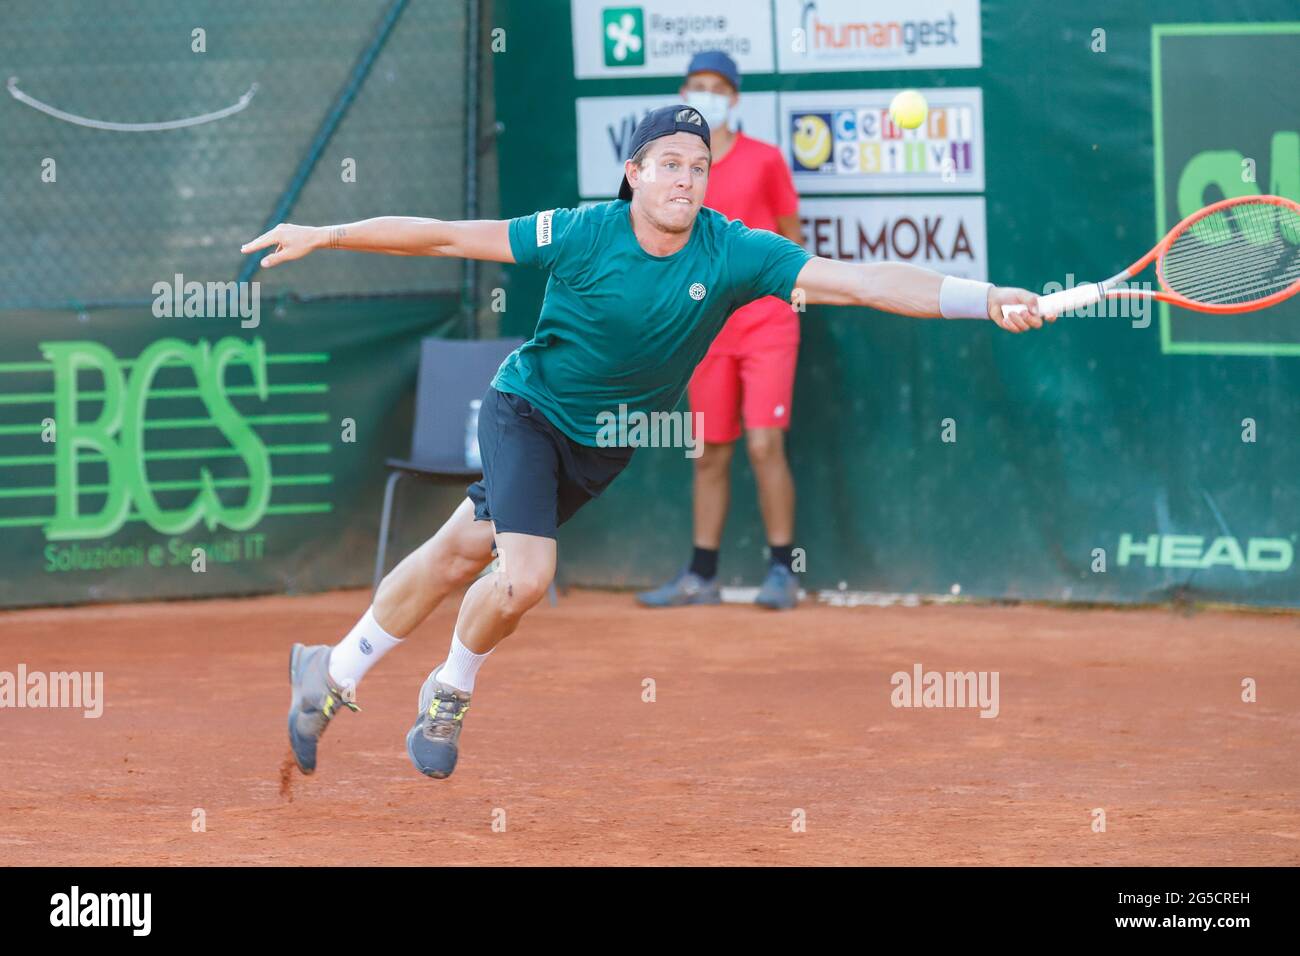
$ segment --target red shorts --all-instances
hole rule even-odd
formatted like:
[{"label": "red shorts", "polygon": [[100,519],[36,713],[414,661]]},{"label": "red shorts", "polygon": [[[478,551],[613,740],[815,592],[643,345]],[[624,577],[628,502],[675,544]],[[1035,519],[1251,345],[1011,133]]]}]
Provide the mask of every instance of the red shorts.
[{"label": "red shorts", "polygon": [[789,429],[798,347],[797,341],[792,344],[755,348],[743,354],[707,354],[697,367],[689,384],[689,399],[692,412],[703,412],[703,441],[710,443],[732,443],[742,435],[742,421],[746,429],[775,427]]}]

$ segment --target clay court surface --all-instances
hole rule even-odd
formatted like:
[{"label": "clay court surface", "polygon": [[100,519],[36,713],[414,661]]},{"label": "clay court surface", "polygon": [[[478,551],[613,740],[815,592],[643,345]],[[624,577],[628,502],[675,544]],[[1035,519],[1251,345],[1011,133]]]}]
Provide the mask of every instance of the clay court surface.
[{"label": "clay court surface", "polygon": [[[851,609],[809,605],[786,615],[733,606],[652,612],[636,609],[629,595],[577,592],[532,614],[486,665],[467,721],[459,769],[449,781],[430,781],[414,772],[403,749],[421,680],[445,652],[457,601],[450,601],[360,684],[361,714],[341,714],[323,740],[319,771],[309,779],[285,768],[289,644],[337,641],[367,605],[365,591],[321,595],[21,611],[0,614],[0,671],[104,671],[106,708],[97,721],[70,710],[0,710],[0,856],[8,864],[929,864],[1295,864],[1300,862],[1300,616],[945,605]],[[889,676],[919,663],[927,670],[998,670],[1001,714],[984,720],[974,710],[894,709]],[[1242,677],[1258,680],[1258,703],[1241,702]],[[1105,808],[1107,832],[1091,832],[1092,809]],[[207,832],[191,832],[193,809],[205,810]],[[806,811],[807,832],[791,831],[795,808]],[[656,702],[642,702],[645,678],[656,680]],[[505,833],[491,829],[497,809],[505,811]]]}]

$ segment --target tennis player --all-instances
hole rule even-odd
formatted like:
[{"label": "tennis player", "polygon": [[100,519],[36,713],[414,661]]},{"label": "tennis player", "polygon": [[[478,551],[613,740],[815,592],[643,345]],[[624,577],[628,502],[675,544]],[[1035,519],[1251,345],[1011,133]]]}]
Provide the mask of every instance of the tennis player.
[{"label": "tennis player", "polygon": [[[797,604],[799,587],[793,571],[795,488],[785,452],[785,433],[790,425],[800,330],[799,315],[788,301],[770,295],[741,306],[727,321],[690,379],[688,393],[691,412],[703,417],[703,446],[694,463],[693,498],[694,547],[689,564],[666,584],[638,595],[638,601],[649,608],[720,603],[717,575],[720,544],[729,504],[732,456],[743,429],[769,548],[770,564],[754,603],[770,609],[791,609]],[[723,51],[701,51],[691,61],[680,92],[687,104],[698,109],[710,126],[712,156],[704,205],[752,228],[776,232],[799,244],[801,240],[797,193],[789,169],[778,148],[732,129],[732,117],[739,103],[740,73],[734,61]]]},{"label": "tennis player", "polygon": [[[698,110],[681,104],[652,111],[637,125],[618,200],[577,209],[554,209],[506,221],[452,221],[388,216],[330,228],[282,224],[242,247],[245,253],[274,246],[262,264],[271,267],[323,249],[466,258],[539,266],[550,274],[534,337],[504,360],[482,402],[478,433],[484,475],[438,532],[385,577],[369,610],[336,646],[295,644],[291,654],[292,703],[288,723],[291,746],[302,773],[315,770],[319,739],[341,706],[355,710],[354,689],[370,667],[402,641],[447,595],[467,585],[446,657],[420,688],[417,717],[406,739],[408,755],[420,773],[447,778],[456,766],[460,735],[481,664],[544,595],[556,569],[556,528],[607,487],[629,463],[633,447],[601,447],[598,416],[617,413],[620,405],[647,415],[672,410],[726,318],[744,303],[769,295],[796,302],[865,306],[910,316],[990,319],[1015,332],[1042,327],[1036,296],[1028,291],[955,278],[903,263],[854,264],[814,257],[776,233],[750,229],[703,206],[711,160],[709,126]],[[496,546],[497,569],[480,577]],[[1004,317],[1002,305],[1026,306]]]}]

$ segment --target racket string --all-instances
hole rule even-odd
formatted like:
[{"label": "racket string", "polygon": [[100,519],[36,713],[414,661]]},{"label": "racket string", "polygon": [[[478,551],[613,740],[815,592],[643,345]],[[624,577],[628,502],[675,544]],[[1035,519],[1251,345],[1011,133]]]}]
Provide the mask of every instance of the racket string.
[{"label": "racket string", "polygon": [[1291,284],[1290,282],[1281,282],[1265,277],[1245,281],[1229,276],[1218,280],[1213,279],[1196,283],[1180,283],[1176,280],[1169,280],[1171,288],[1190,299],[1203,302],[1226,301],[1248,301],[1258,298],[1262,298]]},{"label": "racket string", "polygon": [[1166,282],[1172,290],[1188,299],[1205,304],[1230,304],[1251,302],[1268,297],[1293,285],[1295,281],[1286,281],[1289,276],[1278,278],[1265,278],[1246,284],[1236,274],[1230,274],[1195,285],[1191,285],[1174,280]]},{"label": "racket string", "polygon": [[1193,223],[1173,240],[1162,255],[1161,269],[1167,288],[1187,298],[1205,304],[1237,304],[1265,298],[1300,282],[1300,215],[1291,208],[1270,203],[1246,201]]},{"label": "racket string", "polygon": [[[1187,251],[1188,246],[1184,245],[1175,261],[1166,265],[1177,269],[1187,265],[1200,265],[1206,262],[1214,262],[1224,257],[1224,248],[1208,246],[1198,251]],[[1275,245],[1248,247],[1257,255],[1276,258],[1278,250]]]},{"label": "racket string", "polygon": [[[1212,262],[1223,258],[1225,249],[1221,247],[1208,246],[1198,251],[1187,251],[1189,244],[1184,244],[1176,260],[1167,263],[1167,267],[1178,268],[1189,265],[1200,265],[1206,262]],[[1243,255],[1254,254],[1276,258],[1278,254],[1280,243],[1274,243],[1266,246],[1253,245],[1245,247],[1246,251]]]},{"label": "racket string", "polygon": [[1277,262],[1280,257],[1275,249],[1249,257],[1234,258],[1229,265],[1206,269],[1206,262],[1200,261],[1181,264],[1175,269],[1166,264],[1165,273],[1166,279],[1175,290],[1190,298],[1197,298],[1198,293],[1203,294],[1222,287],[1225,277],[1237,277],[1232,290],[1234,294],[1241,295],[1253,290],[1261,290],[1289,285],[1295,277],[1288,281],[1283,272],[1281,281],[1268,273],[1268,267]]}]

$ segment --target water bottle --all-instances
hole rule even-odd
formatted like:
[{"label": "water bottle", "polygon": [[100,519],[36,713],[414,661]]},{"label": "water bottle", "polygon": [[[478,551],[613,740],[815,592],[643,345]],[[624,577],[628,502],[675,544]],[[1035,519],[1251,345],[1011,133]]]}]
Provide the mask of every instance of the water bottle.
[{"label": "water bottle", "polygon": [[468,468],[481,469],[482,465],[478,440],[478,423],[481,400],[476,399],[469,402],[469,410],[466,421],[465,442],[465,463]]}]

